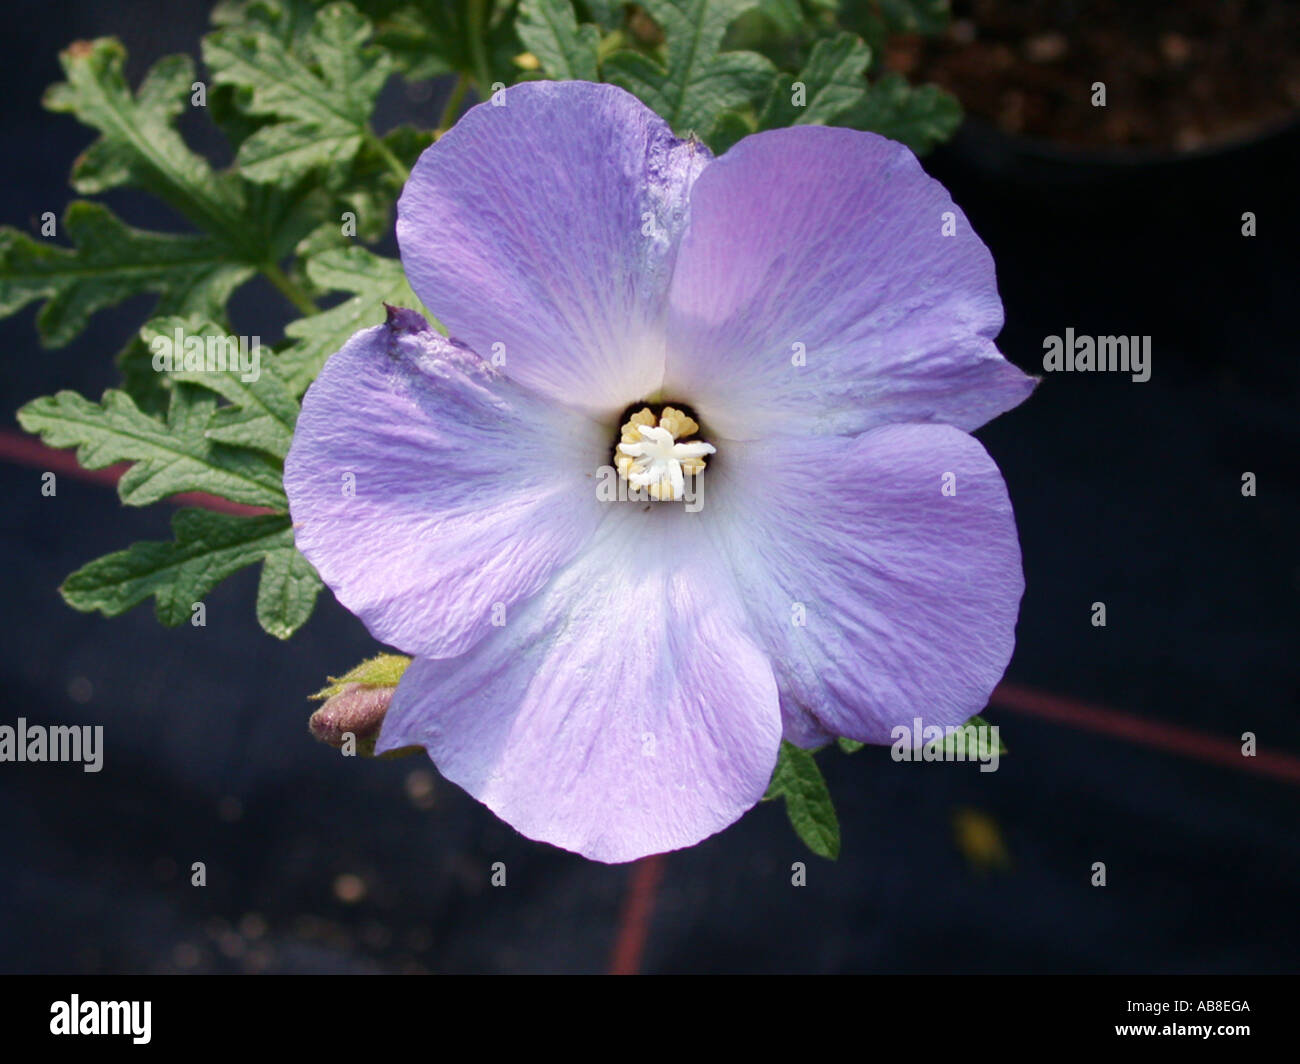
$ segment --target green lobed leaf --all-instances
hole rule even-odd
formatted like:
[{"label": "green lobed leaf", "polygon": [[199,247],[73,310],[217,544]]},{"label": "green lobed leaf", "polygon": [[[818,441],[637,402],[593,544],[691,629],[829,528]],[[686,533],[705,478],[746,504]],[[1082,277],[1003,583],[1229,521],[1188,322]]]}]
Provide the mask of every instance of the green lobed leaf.
[{"label": "green lobed leaf", "polygon": [[392,58],[407,78],[414,81],[426,80],[456,72],[471,73],[473,64],[470,42],[471,29],[467,0],[442,0],[417,4],[384,4],[385,10],[375,10],[377,6],[373,1],[363,5],[376,21],[375,40]]},{"label": "green lobed leaf", "polygon": [[376,42],[392,57],[406,78],[416,81],[456,72],[474,81],[480,99],[486,99],[494,82],[510,83],[515,72],[512,60],[520,51],[519,39],[515,31],[516,0],[494,3],[485,0],[360,0],[359,6],[376,22]]},{"label": "green lobed leaf", "polygon": [[[233,350],[238,340],[213,322],[195,318],[166,317],[151,320],[141,329],[141,337],[148,346],[164,340],[184,359],[188,345],[194,340],[199,346],[193,363],[189,358],[170,374],[173,380],[185,382],[214,393],[230,403],[214,410],[205,429],[205,437],[216,442],[258,450],[282,460],[288,452],[299,409],[298,402],[273,367],[270,348],[260,352],[247,372]],[[207,368],[207,351],[225,363],[225,370]]]},{"label": "green lobed leaf", "polygon": [[285,639],[308,618],[322,583],[295,548],[288,515],[239,517],[197,509],[181,509],[172,517],[173,540],[140,542],[87,564],[68,577],[60,590],[69,605],[83,612],[98,611],[109,617],[117,616],[148,598],[156,598],[155,612],[160,622],[171,628],[190,619],[192,606],[229,575],[260,561],[263,565],[258,593],[257,616],[265,631]]},{"label": "green lobed leaf", "polygon": [[220,315],[231,292],[254,273],[250,267],[229,261],[221,244],[207,237],[156,234],[128,226],[102,204],[74,200],[65,213],[61,228],[73,245],[73,250],[9,229],[0,230],[0,317],[11,315],[33,300],[46,300],[36,319],[41,341],[48,346],[62,346],[78,336],[95,312],[147,291],[160,295],[159,309],[162,313]]},{"label": "green lobed leaf", "polygon": [[235,25],[204,37],[202,53],[216,84],[235,86],[244,92],[243,107],[249,114],[280,119],[255,131],[240,146],[236,160],[243,175],[252,181],[278,183],[295,180],[304,170],[317,167],[333,170],[348,165],[370,136],[369,121],[379,94],[395,67],[384,51],[367,44],[372,32],[370,22],[349,4],[339,3],[322,8],[302,42],[303,56],[266,30]]},{"label": "green lobed leaf", "polygon": [[[865,74],[871,59],[871,51],[859,36],[842,33],[815,43],[804,67],[797,76],[779,74],[757,123],[759,129],[766,130],[801,124],[830,124],[848,109],[862,100],[867,90]],[[796,105],[795,84],[803,85],[802,105]]]},{"label": "green lobed leaf", "polygon": [[770,60],[755,52],[719,51],[726,29],[737,17],[754,6],[756,0],[645,0],[644,7],[665,33],[664,63],[630,50],[615,51],[605,62],[605,79],[634,93],[680,133],[708,133],[721,113],[750,105],[767,92],[777,71]]},{"label": "green lobed leaf", "polygon": [[[395,203],[406,181],[398,179],[393,160],[408,174],[421,152],[434,141],[433,130],[418,130],[410,126],[398,126],[375,142],[365,143],[355,159],[340,194],[344,205],[356,215],[357,239],[365,241],[381,240],[393,231],[393,218]],[[320,251],[340,244],[341,228],[337,221],[331,220],[327,225],[332,237],[330,244],[323,243],[313,250]]]},{"label": "green lobed leaf", "polygon": [[276,371],[295,395],[301,394],[315,377],[327,358],[338,350],[359,329],[385,321],[384,302],[419,309],[421,305],[407,283],[400,262],[376,255],[360,247],[353,246],[323,252],[307,261],[306,274],[323,290],[352,292],[352,297],[325,312],[290,323],[285,332],[296,342],[276,358]]},{"label": "green lobed leaf", "polygon": [[[942,748],[947,758],[956,758],[959,753],[964,755],[965,760],[987,760],[992,756],[993,749],[989,722],[977,715],[972,717],[958,730],[928,744],[928,748]],[[997,751],[1000,756],[1008,752],[1007,748],[1001,740],[999,729],[997,744]]]},{"label": "green lobed leaf", "polygon": [[[174,127],[177,116],[192,108],[195,72],[187,56],[168,57],[155,63],[134,95],[123,77],[124,52],[119,42],[108,38],[71,45],[60,57],[68,80],[51,87],[45,96],[48,108],[73,115],[102,134],[73,167],[73,185],[82,192],[96,193],[127,185],[143,189],[171,205],[204,235],[173,237],[130,229],[99,205],[72,204],[64,223],[77,248],[72,257],[59,247],[44,248],[11,232],[2,238],[7,270],[0,266],[0,310],[6,313],[33,298],[51,298],[38,320],[46,343],[64,343],[78,332],[94,309],[147,290],[159,294],[154,314],[200,315],[222,321],[230,294],[258,271],[270,271],[329,213],[329,194],[307,175],[281,189],[257,186],[235,173],[216,173],[202,156],[190,151]],[[143,410],[158,414],[170,400],[150,369],[147,350],[134,335],[117,357],[126,390]]]},{"label": "green lobed leaf", "polygon": [[840,849],[840,829],[830,795],[813,753],[783,740],[774,772],[764,799],[784,798],[788,817],[796,833],[815,854],[831,859],[837,859]]},{"label": "green lobed leaf", "polygon": [[521,0],[516,30],[524,45],[536,56],[547,76],[559,80],[598,80],[597,52],[601,35],[595,25],[579,25],[570,0]]},{"label": "green lobed leaf", "polygon": [[595,24],[606,30],[614,30],[622,26],[625,16],[625,4],[619,0],[579,0],[580,5],[590,17]]},{"label": "green lobed leaf", "polygon": [[140,506],[184,492],[209,492],[233,501],[283,511],[288,510],[278,464],[254,452],[224,446],[207,438],[205,432],[216,405],[215,397],[187,394],[188,385],[178,385],[174,390],[166,422],[141,411],[129,395],[119,390],[106,391],[100,404],[69,390],[33,400],[18,411],[19,422],[28,432],[39,433],[46,444],[58,448],[77,446],[77,461],[87,469],[99,469],[123,461],[133,463],[117,484],[122,502]]},{"label": "green lobed leaf", "polygon": [[225,247],[232,259],[258,262],[258,251],[247,234],[247,211],[240,183],[234,176],[216,174],[204,158],[190,150],[174,127],[175,118],[188,106],[195,77],[193,62],[186,56],[170,56],[153,65],[136,95],[132,94],[123,74],[125,50],[115,38],[105,38],[74,43],[59,56],[68,80],[50,87],[45,96],[45,106],[52,111],[70,113],[102,134],[78,159],[73,169],[72,184],[82,194],[96,194],[124,185],[139,187],[160,198]]},{"label": "green lobed leaf", "polygon": [[882,57],[890,38],[899,35],[933,36],[942,33],[947,27],[950,17],[949,0],[839,0],[839,23],[846,28],[860,34],[872,48],[877,60]]},{"label": "green lobed leaf", "polygon": [[[304,41],[313,28],[318,10],[323,6],[323,0],[217,0],[211,14],[211,21],[216,28],[246,25],[266,31],[287,47],[297,50],[301,48]],[[378,5],[392,8],[391,0],[365,0],[364,5],[367,9]]]},{"label": "green lobed leaf", "polygon": [[[318,11],[309,0],[256,0],[221,5],[221,29],[206,42],[218,73],[209,113],[240,149],[235,168],[221,173],[186,145],[174,122],[199,104],[191,59],[171,56],[154,64],[135,93],[125,81],[123,47],[112,38],[74,44],[61,57],[67,79],[46,93],[48,108],[73,115],[101,134],[72,169],[74,187],[91,194],[131,185],[164,200],[200,232],[178,236],[134,230],[101,205],[79,202],[69,207],[59,231],[72,247],[9,230],[0,232],[0,316],[42,300],[37,324],[45,344],[65,343],[80,333],[95,312],[147,291],[158,296],[152,320],[118,357],[129,391],[109,390],[99,404],[69,391],[33,401],[20,411],[19,422],[54,447],[77,446],[79,462],[92,470],[122,461],[130,466],[118,484],[123,501],[137,506],[183,492],[200,491],[284,513],[280,460],[289,448],[299,395],[324,360],[358,327],[383,318],[383,300],[419,307],[397,264],[352,247],[338,248],[340,211],[355,209],[361,239],[375,239],[387,229],[401,179],[431,135],[405,127],[379,139],[369,132],[370,112],[393,64],[368,44],[369,22],[344,3]],[[184,518],[175,543],[141,544],[89,566],[70,580],[66,592],[74,606],[113,612],[153,594],[167,623],[179,623],[199,586],[210,587],[241,566],[263,559],[256,612],[264,628],[283,638],[307,619],[321,582],[293,546],[290,530],[270,545],[246,518]],[[263,272],[301,309],[317,291],[354,293],[348,301],[291,329],[286,365],[304,371],[289,386],[269,352],[247,382],[241,370],[156,372],[149,344],[160,330],[177,328],[225,340],[226,306],[233,292],[258,272]],[[258,148],[276,147],[276,162]]]},{"label": "green lobed leaf", "polygon": [[847,754],[853,754],[864,748],[866,744],[861,742],[842,737],[837,739],[837,744],[842,751]]},{"label": "green lobed leaf", "polygon": [[293,546],[291,529],[288,547],[278,542],[274,549],[268,549],[263,556],[263,565],[256,598],[256,616],[263,629],[277,638],[286,639],[310,618],[318,593],[323,585],[312,564]]},{"label": "green lobed leaf", "polygon": [[961,121],[962,111],[955,98],[934,85],[911,87],[901,75],[891,73],[881,78],[871,86],[866,96],[839,118],[838,124],[878,133],[904,143],[919,155],[951,136]]},{"label": "green lobed leaf", "polygon": [[51,111],[70,113],[102,134],[73,167],[73,186],[84,194],[98,194],[124,185],[141,188],[168,203],[220,247],[226,260],[259,268],[284,256],[314,224],[310,216],[320,213],[326,203],[315,184],[301,181],[284,191],[263,191],[235,172],[215,173],[206,159],[190,150],[174,127],[176,117],[189,108],[195,75],[192,61],[186,56],[165,57],[153,66],[134,97],[123,76],[124,49],[114,38],[71,45],[60,57],[68,80],[49,88],[44,101]]},{"label": "green lobed leaf", "polygon": [[798,0],[758,0],[757,7],[773,24],[784,38],[795,37],[805,30],[807,19],[803,8]]}]

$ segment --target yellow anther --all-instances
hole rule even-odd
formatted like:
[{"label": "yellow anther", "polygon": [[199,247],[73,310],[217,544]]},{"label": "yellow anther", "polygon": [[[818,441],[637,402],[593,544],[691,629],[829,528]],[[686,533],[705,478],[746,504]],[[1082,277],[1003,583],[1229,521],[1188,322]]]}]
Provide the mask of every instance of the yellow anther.
[{"label": "yellow anther", "polygon": [[705,469],[705,456],[716,452],[712,445],[701,441],[678,442],[699,432],[699,424],[684,412],[667,405],[658,418],[648,406],[634,413],[620,429],[620,442],[616,449],[615,464],[620,477],[636,488],[644,489],[651,498],[660,501],[675,501],[683,496],[685,475],[698,475]]}]

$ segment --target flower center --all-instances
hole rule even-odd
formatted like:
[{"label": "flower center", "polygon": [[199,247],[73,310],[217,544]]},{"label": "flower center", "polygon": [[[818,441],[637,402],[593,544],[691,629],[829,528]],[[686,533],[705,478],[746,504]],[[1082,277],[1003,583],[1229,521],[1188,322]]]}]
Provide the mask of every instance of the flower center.
[{"label": "flower center", "polygon": [[645,489],[651,498],[660,501],[674,501],[684,497],[685,477],[700,474],[705,468],[704,457],[717,451],[710,443],[691,439],[699,430],[699,424],[682,410],[666,405],[657,416],[648,405],[633,413],[621,427],[620,441],[615,450],[615,464],[620,477],[634,488]]}]

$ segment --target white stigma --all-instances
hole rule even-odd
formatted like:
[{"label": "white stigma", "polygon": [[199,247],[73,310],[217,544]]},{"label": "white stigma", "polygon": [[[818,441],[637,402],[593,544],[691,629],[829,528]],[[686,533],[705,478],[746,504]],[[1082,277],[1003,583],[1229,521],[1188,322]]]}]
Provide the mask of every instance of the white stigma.
[{"label": "white stigma", "polygon": [[623,439],[617,446],[619,473],[635,488],[648,490],[652,498],[662,501],[673,501],[683,497],[685,488],[685,474],[698,474],[704,468],[703,457],[716,453],[715,446],[702,441],[678,442],[673,430],[686,434],[698,430],[695,422],[671,408],[666,408],[659,424],[645,423],[654,420],[648,409],[624,426]]}]

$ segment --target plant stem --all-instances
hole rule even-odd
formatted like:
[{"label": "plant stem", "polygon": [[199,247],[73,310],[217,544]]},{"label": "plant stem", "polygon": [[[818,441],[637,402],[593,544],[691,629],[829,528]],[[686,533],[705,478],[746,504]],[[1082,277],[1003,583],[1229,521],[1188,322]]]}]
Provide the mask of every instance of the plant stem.
[{"label": "plant stem", "polygon": [[383,141],[379,136],[373,133],[368,133],[369,138],[372,145],[401,184],[405,184],[409,176],[409,171],[401,161]]},{"label": "plant stem", "polygon": [[470,28],[469,41],[476,85],[477,93],[481,102],[488,100],[491,94],[492,80],[486,53],[485,40],[489,15],[488,8],[489,0],[469,0],[468,11]]},{"label": "plant stem", "polygon": [[454,123],[459,114],[460,109],[470,82],[469,77],[462,72],[458,77],[444,108],[435,131],[435,138],[441,137]]},{"label": "plant stem", "polygon": [[262,272],[272,283],[289,301],[297,309],[305,316],[314,315],[320,310],[311,300],[280,268],[275,262],[263,263],[261,268]]}]

